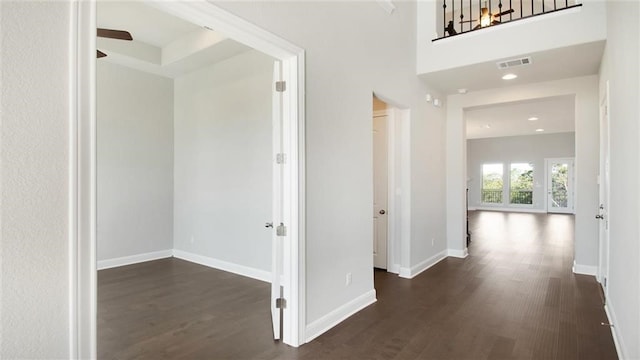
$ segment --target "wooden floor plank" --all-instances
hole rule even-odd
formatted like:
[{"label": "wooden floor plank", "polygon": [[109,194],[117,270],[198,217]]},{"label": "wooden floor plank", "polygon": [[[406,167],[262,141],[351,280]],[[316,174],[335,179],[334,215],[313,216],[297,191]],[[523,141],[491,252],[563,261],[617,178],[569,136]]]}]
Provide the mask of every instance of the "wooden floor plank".
[{"label": "wooden floor plank", "polygon": [[166,259],[100,271],[98,275],[98,358],[107,359],[401,359],[617,359],[610,330],[599,323],[606,322],[599,286],[593,276],[573,275],[573,216],[477,211],[471,217],[472,241],[467,259],[447,258],[410,281],[377,269],[374,274],[378,302],[359,312],[310,343],[295,349],[272,341],[269,308],[269,284],[216,270],[177,259]]}]

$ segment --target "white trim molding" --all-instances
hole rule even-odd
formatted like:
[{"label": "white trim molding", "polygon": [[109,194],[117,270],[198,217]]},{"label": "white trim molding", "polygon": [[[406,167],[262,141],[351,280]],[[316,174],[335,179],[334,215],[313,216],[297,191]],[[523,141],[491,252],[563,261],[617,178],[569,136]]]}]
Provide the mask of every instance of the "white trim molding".
[{"label": "white trim molding", "polygon": [[410,268],[400,268],[399,276],[403,278],[411,279],[435,265],[447,257],[448,252],[449,251],[445,250],[429,258]]},{"label": "white trim molding", "polygon": [[376,302],[376,292],[374,288],[358,297],[336,309],[324,316],[307,325],[305,333],[307,337],[305,342],[309,342],[327,331],[359,311]]},{"label": "white trim molding", "polygon": [[468,248],[466,248],[462,250],[452,249],[447,249],[447,256],[452,257],[461,258],[465,258],[469,255],[468,250]]},{"label": "white trim molding", "polygon": [[572,269],[573,273],[577,274],[586,275],[596,276],[598,272],[598,267],[594,266],[578,264],[574,261]]},{"label": "white trim molding", "polygon": [[167,249],[165,250],[138,254],[116,258],[101,260],[97,261],[97,270],[102,270],[117,267],[140,263],[150,261],[166,258],[169,258],[173,256],[173,249]]},{"label": "white trim molding", "polygon": [[176,258],[209,267],[243,276],[270,283],[271,281],[271,272],[250,267],[232,263],[225,261],[201,255],[175,249],[173,251],[173,256]]},{"label": "white trim molding", "polygon": [[619,359],[629,359],[625,350],[624,341],[619,335],[615,328],[615,324],[617,324],[617,320],[614,312],[612,308],[607,304],[605,304],[604,308],[609,324],[611,324],[610,328],[615,347],[618,355]]}]

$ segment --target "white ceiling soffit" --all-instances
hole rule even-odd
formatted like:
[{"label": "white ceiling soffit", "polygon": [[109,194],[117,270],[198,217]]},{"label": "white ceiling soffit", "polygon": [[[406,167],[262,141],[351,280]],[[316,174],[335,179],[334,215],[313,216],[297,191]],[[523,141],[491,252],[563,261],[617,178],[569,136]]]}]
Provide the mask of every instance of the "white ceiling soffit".
[{"label": "white ceiling soffit", "polygon": [[224,60],[251,49],[220,34],[181,19],[138,1],[98,1],[97,6],[97,27],[130,31],[134,40],[128,41],[98,38],[97,43],[98,49],[106,53],[108,57],[98,60],[115,63],[151,73],[173,78],[210,64]]},{"label": "white ceiling soffit", "polygon": [[[515,85],[563,79],[582,76],[593,75],[598,73],[605,43],[603,40],[589,43],[555,49],[536,53],[522,54],[507,58],[495,60],[468,66],[419,75],[422,80],[432,88],[439,90],[446,94],[456,94],[458,89],[467,89],[469,92]],[[496,66],[497,62],[508,60],[519,57],[530,57],[532,63],[528,65],[501,70]],[[506,81],[501,77],[509,72],[518,75],[517,79]]]},{"label": "white ceiling soffit", "polygon": [[[561,96],[488,106],[465,109],[464,115],[466,123],[466,129],[467,139],[530,135],[570,132],[575,132],[575,99],[573,95]],[[534,121],[527,120],[534,117],[539,119]],[[536,129],[544,129],[544,132],[537,132]]]}]

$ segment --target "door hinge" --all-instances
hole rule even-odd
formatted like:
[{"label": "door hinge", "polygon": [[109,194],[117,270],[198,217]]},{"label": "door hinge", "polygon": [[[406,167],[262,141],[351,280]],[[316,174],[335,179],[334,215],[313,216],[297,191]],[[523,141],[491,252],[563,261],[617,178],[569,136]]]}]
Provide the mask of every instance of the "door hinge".
[{"label": "door hinge", "polygon": [[276,91],[278,92],[282,92],[286,91],[286,82],[284,81],[276,81],[275,83]]},{"label": "door hinge", "polygon": [[276,298],[276,303],[275,305],[277,309],[282,309],[286,308],[286,300],[283,298]]},{"label": "door hinge", "polygon": [[286,154],[282,153],[278,153],[276,156],[276,160],[277,164],[285,164],[286,162]]},{"label": "door hinge", "polygon": [[287,234],[287,230],[286,226],[282,223],[279,223],[281,224],[277,226],[276,231],[276,235],[279,236],[286,236]]}]

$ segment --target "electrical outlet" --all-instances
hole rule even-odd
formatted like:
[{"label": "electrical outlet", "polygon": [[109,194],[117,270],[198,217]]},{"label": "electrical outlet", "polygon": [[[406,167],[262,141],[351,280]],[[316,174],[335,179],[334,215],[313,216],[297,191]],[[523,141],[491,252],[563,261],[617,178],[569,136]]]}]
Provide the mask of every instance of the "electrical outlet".
[{"label": "electrical outlet", "polygon": [[352,275],[351,273],[347,273],[346,276],[345,282],[345,286],[350,286],[352,282]]}]

